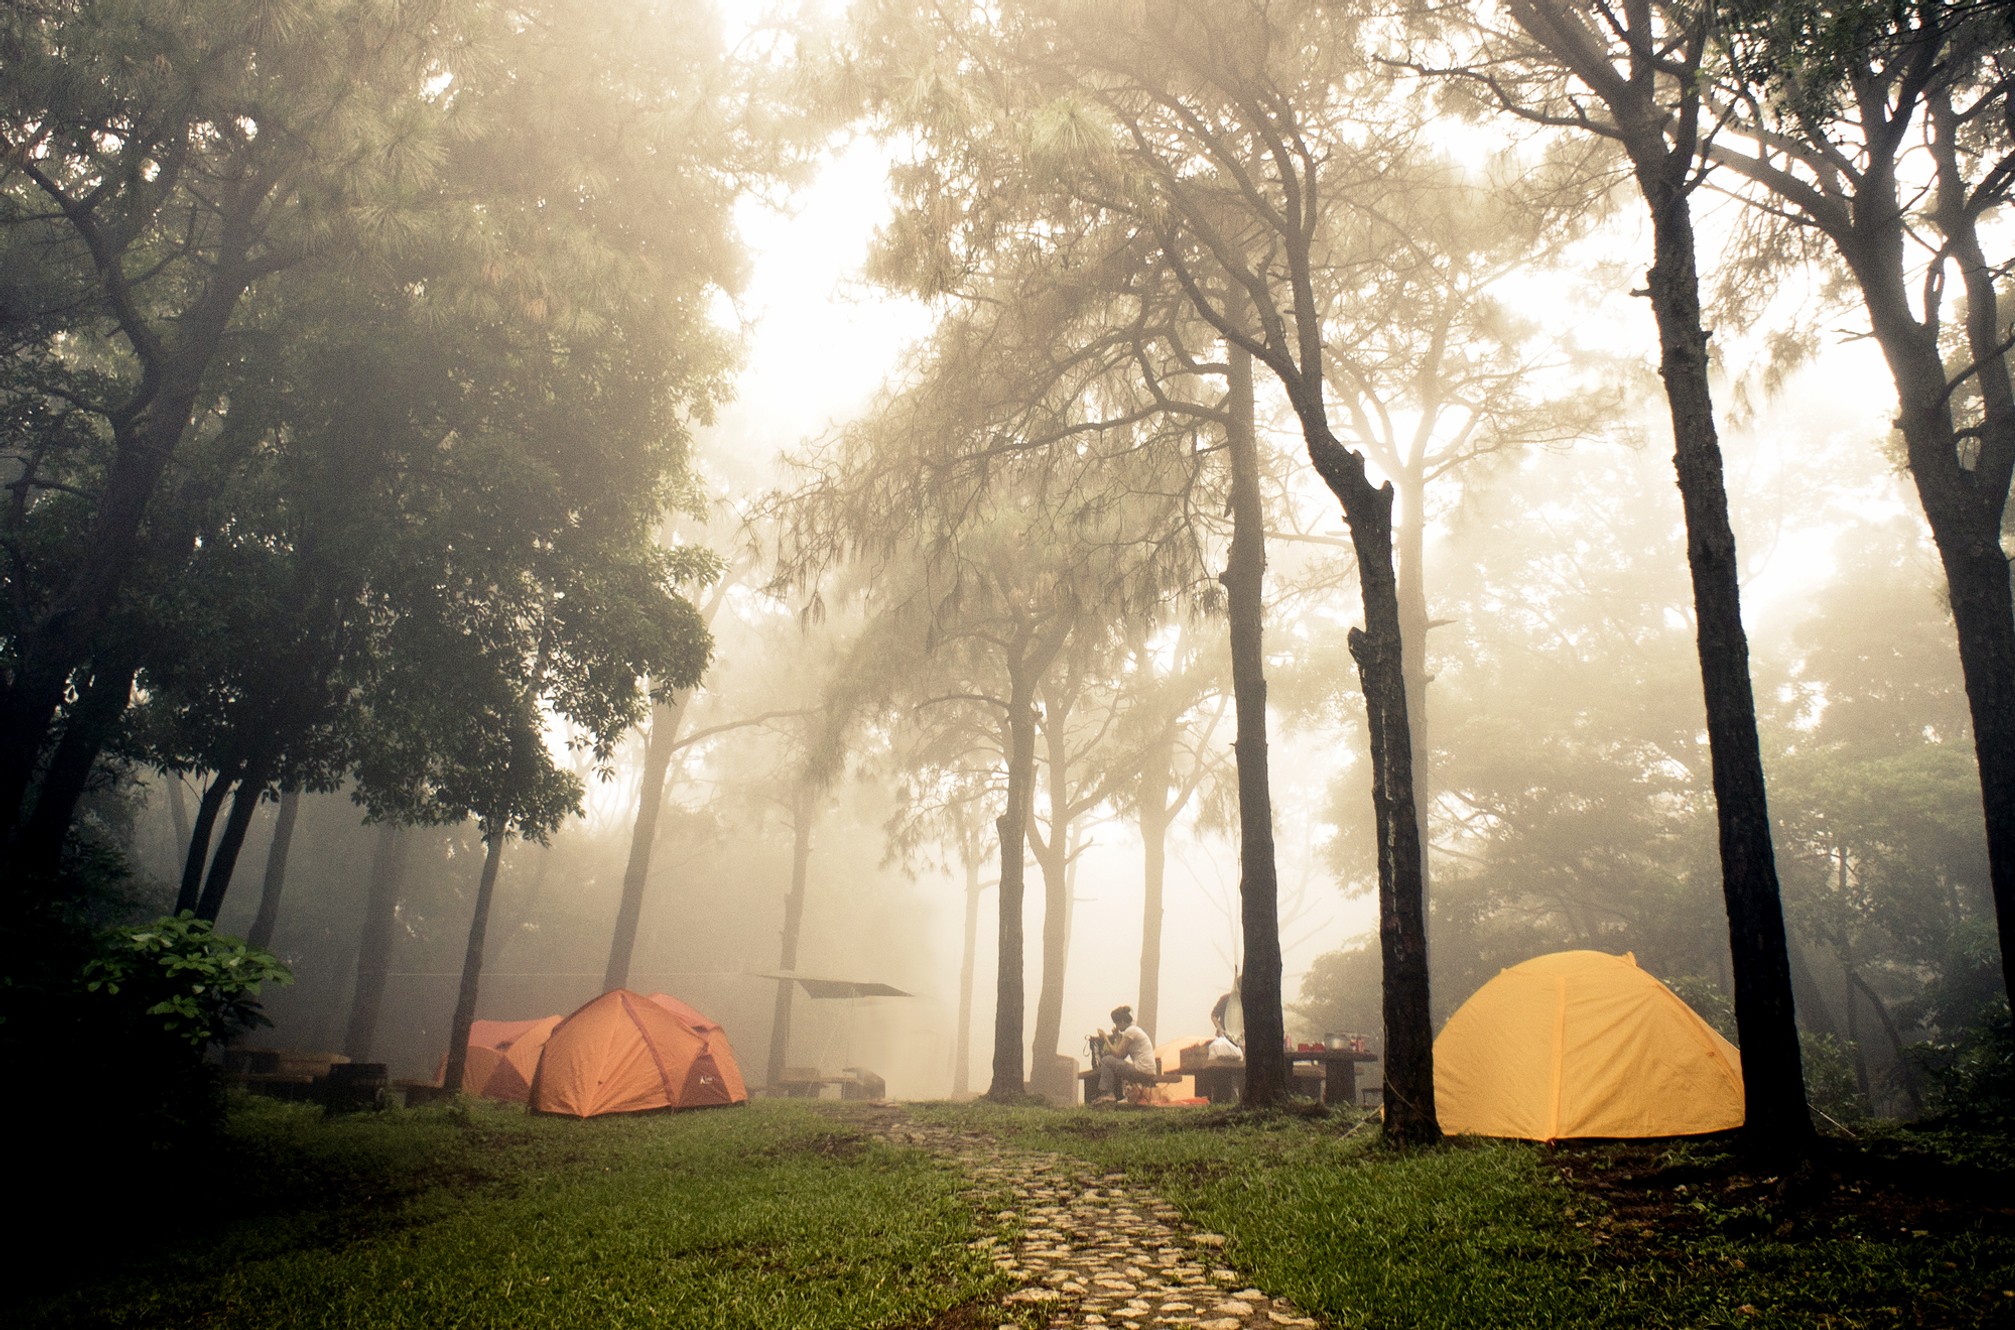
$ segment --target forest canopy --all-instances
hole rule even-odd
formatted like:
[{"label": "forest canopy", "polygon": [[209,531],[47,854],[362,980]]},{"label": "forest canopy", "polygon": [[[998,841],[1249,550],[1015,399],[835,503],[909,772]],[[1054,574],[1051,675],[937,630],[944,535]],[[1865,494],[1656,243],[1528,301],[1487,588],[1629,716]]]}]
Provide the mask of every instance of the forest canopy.
[{"label": "forest canopy", "polygon": [[[1629,951],[1743,1047],[1751,1134],[1799,1144],[1819,1120],[1936,1112],[1995,1097],[1963,1072],[2005,1035],[2015,901],[2015,618],[2007,499],[2015,480],[2014,17],[1988,3],[1363,5],[1294,0],[720,7],[697,0],[30,0],[0,18],[0,820],[10,931],[3,1038],[35,1056],[150,918],[193,957],[244,933],[280,1039],[459,1084],[472,1021],[564,1013],[607,987],[682,988],[733,1027],[753,1082],[837,1057],[888,1062],[905,1094],[1075,1095],[1079,1031],[1124,1000],[1159,1041],[1208,1034],[1213,1000],[1238,992],[1249,1106],[1284,1097],[1295,1040],[1363,1031],[1378,1044],[1388,1137],[1435,1140],[1433,1030],[1497,970],[1553,949]],[[792,1005],[794,973],[846,974],[924,996],[864,1024]],[[877,349],[879,382],[834,383],[859,347],[783,340],[818,307],[865,345],[883,308],[913,311],[915,334]],[[864,160],[860,227],[763,240]],[[748,294],[811,252],[829,266],[781,296]]]}]

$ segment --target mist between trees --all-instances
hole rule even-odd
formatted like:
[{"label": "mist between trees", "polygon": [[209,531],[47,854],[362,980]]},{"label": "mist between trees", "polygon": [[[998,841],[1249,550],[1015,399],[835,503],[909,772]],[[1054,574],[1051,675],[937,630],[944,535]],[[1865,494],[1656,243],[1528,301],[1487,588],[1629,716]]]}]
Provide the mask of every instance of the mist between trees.
[{"label": "mist between trees", "polygon": [[[897,1095],[1073,1096],[1082,1037],[1125,1001],[1160,1041],[1206,1033],[1212,1000],[1241,985],[1250,1105],[1285,1095],[1282,1042],[1348,1030],[1377,1042],[1390,1138],[1433,1141],[1432,1030],[1499,967],[1564,947],[1630,951],[1744,1046],[1751,1136],[1796,1147],[1813,1121],[1955,1108],[1969,1091],[1947,1072],[2006,1021],[2004,922],[2015,909],[2015,631],[2005,537],[2015,431],[2007,278],[2015,28],[1999,6],[1197,4],[943,6],[865,0],[843,15],[574,0],[109,6],[48,2],[4,19],[0,239],[8,502],[0,523],[0,792],[15,929],[7,1035],[30,1057],[84,1000],[72,980],[108,924],[185,909],[280,955],[296,982],[265,995],[273,1039],[432,1076],[474,1020],[563,1013],[608,986],[671,991],[726,1023],[753,1084],[800,1065],[873,1067]],[[852,134],[885,144],[890,209],[863,276],[931,315],[866,408],[803,440],[766,426],[786,403],[731,402],[765,331],[737,327],[731,299],[752,270],[735,211],[806,186]],[[758,973],[780,969],[884,981],[916,996],[818,1005]]]}]

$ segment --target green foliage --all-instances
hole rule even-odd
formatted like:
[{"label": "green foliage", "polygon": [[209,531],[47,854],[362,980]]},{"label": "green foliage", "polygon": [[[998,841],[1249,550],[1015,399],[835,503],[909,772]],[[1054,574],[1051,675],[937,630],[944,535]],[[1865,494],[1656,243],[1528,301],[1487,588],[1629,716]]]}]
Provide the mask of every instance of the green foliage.
[{"label": "green foliage", "polygon": [[266,1023],[256,999],[263,983],[291,984],[293,975],[277,958],[236,938],[216,934],[213,925],[186,911],[143,924],[114,929],[105,936],[102,951],[82,968],[83,990],[118,998],[152,1018],[164,1035],[198,1049]]},{"label": "green foliage", "polygon": [[1912,1047],[1909,1054],[1927,1074],[1930,1088],[1926,1107],[1936,1116],[1966,1123],[1984,1122],[2005,1125],[2015,1121],[2015,1028],[2011,1028],[2010,1010],[2006,998],[1997,1000],[1974,1026],[1964,1030],[1957,1039],[1946,1042],[1929,1042]]},{"label": "green foliage", "polygon": [[1856,1082],[1853,1062],[1855,1050],[1833,1035],[1801,1029],[1800,1038],[1804,1081],[1808,1103],[1824,1120],[1841,1127],[1851,1127],[1865,1120],[1870,1115],[1870,1105]]},{"label": "green foliage", "polygon": [[[0,299],[9,332],[0,390],[0,442],[27,467],[7,515],[0,661],[33,649],[42,607],[61,593],[108,507],[150,528],[93,587],[118,587],[93,641],[61,670],[137,665],[140,705],[105,741],[130,761],[260,787],[334,788],[348,776],[373,815],[419,821],[478,816],[486,825],[540,838],[579,805],[579,780],[553,763],[542,733],[555,714],[602,770],[654,690],[693,686],[709,662],[712,642],[687,597],[720,567],[708,551],[657,543],[661,513],[697,503],[690,431],[726,398],[735,347],[711,310],[743,275],[731,209],[744,192],[790,173],[811,118],[782,106],[776,51],[730,50],[705,0],[359,3],[348,0],[196,0],[177,6],[51,4],[8,14],[0,35],[10,66],[0,131],[27,148],[0,170]],[[188,386],[187,429],[148,437],[145,456],[175,458],[151,488],[104,501],[125,430],[163,379]],[[186,323],[213,329],[214,342],[150,334]]]}]

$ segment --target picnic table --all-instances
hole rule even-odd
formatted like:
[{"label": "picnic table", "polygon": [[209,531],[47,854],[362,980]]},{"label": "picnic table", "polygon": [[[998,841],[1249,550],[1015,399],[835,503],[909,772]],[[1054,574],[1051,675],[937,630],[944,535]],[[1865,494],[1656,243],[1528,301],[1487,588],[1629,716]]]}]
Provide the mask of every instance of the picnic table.
[{"label": "picnic table", "polygon": [[1333,1106],[1357,1104],[1356,1068],[1358,1064],[1377,1061],[1377,1055],[1366,1051],[1327,1048],[1303,1051],[1290,1051],[1286,1055],[1291,1069],[1298,1065],[1312,1065],[1321,1069],[1322,1076],[1322,1103]]},{"label": "picnic table", "polygon": [[[1320,1074],[1322,1102],[1329,1105],[1357,1105],[1356,1069],[1358,1064],[1377,1061],[1377,1054],[1347,1049],[1290,1050],[1285,1054],[1292,1077],[1298,1065]],[[1185,1050],[1185,1072],[1195,1076],[1197,1093],[1214,1104],[1238,1102],[1246,1077],[1243,1063],[1187,1065],[1189,1050]],[[1314,1080],[1316,1075],[1307,1075],[1305,1079]]]},{"label": "picnic table", "polygon": [[772,1091],[787,1097],[814,1098],[822,1097],[827,1087],[837,1087],[841,1098],[845,1100],[866,1100],[883,1098],[886,1092],[885,1080],[875,1073],[862,1068],[847,1068],[835,1073],[826,1073],[810,1068],[785,1068]]}]

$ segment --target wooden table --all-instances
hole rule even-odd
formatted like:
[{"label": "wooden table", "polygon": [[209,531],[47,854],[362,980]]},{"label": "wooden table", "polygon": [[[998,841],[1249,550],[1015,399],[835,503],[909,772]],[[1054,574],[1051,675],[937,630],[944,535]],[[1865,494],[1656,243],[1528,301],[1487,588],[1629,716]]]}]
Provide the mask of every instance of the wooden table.
[{"label": "wooden table", "polygon": [[825,1086],[839,1087],[842,1098],[850,1097],[849,1091],[860,1085],[859,1077],[850,1073],[829,1074],[787,1073],[780,1077],[774,1089],[786,1097],[815,1098],[822,1097]]},{"label": "wooden table", "polygon": [[1244,1063],[1219,1063],[1193,1068],[1187,1073],[1194,1076],[1197,1094],[1215,1104],[1237,1103],[1241,1097],[1245,1075]]},{"label": "wooden table", "polygon": [[[1355,1105],[1357,1101],[1356,1068],[1358,1064],[1377,1061],[1377,1055],[1345,1049],[1288,1052],[1285,1056],[1291,1076],[1295,1063],[1319,1067],[1322,1073],[1322,1102],[1331,1105]],[[1241,1098],[1246,1067],[1241,1063],[1189,1066],[1184,1073],[1196,1076],[1197,1093],[1215,1103],[1235,1103]]]},{"label": "wooden table", "polygon": [[1323,1072],[1323,1089],[1322,1102],[1327,1105],[1357,1105],[1356,1070],[1357,1064],[1377,1061],[1377,1055],[1367,1052],[1358,1052],[1347,1049],[1324,1050],[1294,1051],[1285,1054],[1291,1069],[1294,1064],[1312,1064],[1320,1066]]}]

